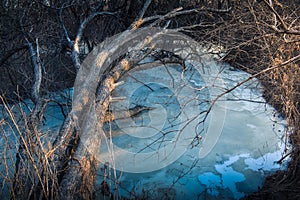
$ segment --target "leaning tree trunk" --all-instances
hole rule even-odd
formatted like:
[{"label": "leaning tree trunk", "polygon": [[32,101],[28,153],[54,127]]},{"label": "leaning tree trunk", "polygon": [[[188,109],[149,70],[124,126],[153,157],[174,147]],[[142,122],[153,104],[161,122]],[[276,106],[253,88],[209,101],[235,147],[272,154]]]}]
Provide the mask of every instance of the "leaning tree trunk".
[{"label": "leaning tree trunk", "polygon": [[[186,54],[186,51],[195,52],[199,51],[199,44],[190,40],[187,36],[179,33],[175,30],[147,28],[126,31],[105,41],[96,49],[90,53],[83,63],[78,73],[74,88],[74,93],[72,109],[60,134],[56,141],[57,152],[54,156],[56,171],[64,171],[60,175],[61,178],[59,187],[60,199],[67,199],[78,198],[88,199],[92,198],[95,179],[99,161],[101,140],[105,137],[103,126],[106,116],[106,112],[112,99],[111,92],[121,83],[118,83],[119,79],[129,70],[134,68],[143,59],[149,54],[156,51],[164,50],[170,52],[176,50],[179,58],[200,59],[197,53]],[[70,141],[73,136],[76,138],[75,153],[67,156],[60,157],[59,154],[63,152],[66,145],[65,141]],[[69,163],[65,167],[64,163]],[[176,59],[175,62],[180,63]],[[181,49],[178,49],[179,45]],[[189,42],[183,43],[185,41]]]},{"label": "leaning tree trunk", "polygon": [[[146,35],[140,33],[145,33],[145,29],[133,31],[126,31],[119,35],[107,40],[96,49],[85,59],[77,76],[74,89],[74,96],[72,108],[65,125],[55,143],[57,145],[56,162],[54,166],[58,169],[66,169],[61,179],[59,191],[61,199],[73,199],[74,195],[78,198],[89,199],[92,197],[93,189],[96,176],[96,171],[98,167],[101,140],[105,134],[102,129],[108,107],[111,100],[111,91],[115,88],[120,77],[142,59],[137,53],[151,42],[150,35],[157,33],[157,29],[150,29],[146,31]],[[78,145],[73,155],[69,158],[65,155],[65,159],[70,159],[67,167],[62,164],[68,162],[57,157],[60,156],[66,146],[65,141],[69,141],[70,137],[74,136],[74,131],[78,138]],[[122,60],[116,66],[112,65],[113,61],[126,54],[129,48],[133,49],[133,54]]]}]

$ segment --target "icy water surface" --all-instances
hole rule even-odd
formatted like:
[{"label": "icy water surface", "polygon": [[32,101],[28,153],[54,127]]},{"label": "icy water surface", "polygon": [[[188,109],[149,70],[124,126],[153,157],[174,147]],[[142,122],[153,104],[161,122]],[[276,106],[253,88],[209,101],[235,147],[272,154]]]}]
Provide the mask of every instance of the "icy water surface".
[{"label": "icy water surface", "polygon": [[[113,102],[110,108],[113,111],[121,111],[139,106],[149,108],[130,118],[120,119],[105,125],[106,132],[113,135],[113,139],[103,140],[101,151],[101,163],[99,169],[97,183],[98,190],[105,177],[113,194],[132,198],[165,199],[238,199],[256,190],[263,184],[265,177],[279,169],[284,169],[286,165],[280,165],[275,162],[280,160],[285,150],[286,123],[270,105],[266,104],[262,96],[261,86],[256,80],[246,83],[220,99],[215,109],[208,114],[205,123],[201,123],[214,99],[220,92],[223,92],[251,76],[243,71],[232,70],[227,66],[218,66],[213,63],[208,67],[216,67],[218,74],[207,68],[200,68],[201,72],[188,65],[184,72],[180,66],[162,66],[141,71],[137,70],[132,72],[123,79],[124,83],[113,92],[114,97],[127,97],[124,101]],[[55,100],[49,103],[43,124],[42,129],[49,132],[56,132],[63,121],[64,115],[69,111],[69,107],[60,103],[70,103],[72,89],[64,91],[64,97],[53,94]],[[28,99],[21,106],[25,112],[32,108],[32,103]],[[3,128],[13,142],[16,136],[9,133],[8,124]],[[5,120],[10,121],[7,116],[2,107],[2,115]],[[2,153],[6,140],[1,138]],[[114,154],[108,153],[108,149],[114,149]],[[20,111],[15,107],[16,113]],[[1,170],[6,169],[1,165]],[[206,87],[209,83],[212,87]]]},{"label": "icy water surface", "polygon": [[[125,83],[114,91],[113,95],[126,97],[126,101],[115,102],[110,109],[117,110],[133,108],[137,105],[154,108],[130,119],[118,120],[107,126],[111,127],[112,133],[119,132],[113,139],[103,143],[102,150],[102,161],[115,166],[118,170],[111,169],[109,177],[113,179],[117,178],[118,194],[129,197],[146,197],[152,199],[163,198],[168,199],[238,199],[258,189],[263,183],[265,177],[279,169],[283,169],[284,165],[275,164],[285,152],[285,139],[286,127],[285,122],[271,106],[266,103],[262,96],[262,87],[256,80],[246,83],[226,96],[221,98],[214,115],[209,114],[204,124],[200,123],[214,98],[217,95],[213,89],[205,86],[211,84],[218,88],[218,92],[225,91],[251,76],[243,71],[232,70],[227,66],[216,66],[213,62],[211,67],[217,67],[218,74],[213,76],[223,80],[218,84],[206,78],[212,73],[203,68],[201,73],[189,67],[183,73],[179,66],[153,68],[142,71],[135,71],[123,79]],[[168,145],[176,140],[178,130],[186,131],[189,142],[181,155],[173,161],[162,166],[157,161],[165,162],[169,157]],[[223,124],[220,135],[214,132],[214,127],[219,126],[218,122]],[[100,171],[99,184],[103,179],[103,167]],[[114,148],[114,154],[104,153],[110,148]],[[110,181],[111,189],[116,188],[115,181]],[[124,149],[132,153],[133,157],[125,155]],[[198,135],[198,141],[190,139]],[[160,150],[165,148],[166,155]],[[210,134],[215,134],[212,140]],[[144,152],[144,157],[138,158]],[[180,140],[177,145],[183,144]],[[193,121],[195,116],[199,118]],[[183,126],[189,122],[188,126]]]}]

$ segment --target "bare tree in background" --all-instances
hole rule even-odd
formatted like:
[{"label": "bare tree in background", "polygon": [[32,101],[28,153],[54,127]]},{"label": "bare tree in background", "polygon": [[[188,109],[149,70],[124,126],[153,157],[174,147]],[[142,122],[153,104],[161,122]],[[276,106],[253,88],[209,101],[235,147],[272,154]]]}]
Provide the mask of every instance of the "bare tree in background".
[{"label": "bare tree in background", "polygon": [[[201,42],[208,49],[218,45],[227,54],[220,59],[252,74],[261,80],[266,89],[265,96],[287,119],[289,124],[295,128],[291,139],[294,149],[292,153],[294,161],[286,176],[275,177],[282,183],[282,191],[290,186],[288,182],[299,183],[299,162],[299,81],[299,53],[300,49],[299,45],[299,2],[295,0],[288,3],[274,0],[252,1],[208,1],[134,1],[130,0],[110,1],[37,1],[3,1],[1,8],[1,55],[0,59],[1,79],[8,84],[1,86],[1,104],[8,105],[4,97],[12,101],[21,101],[29,96],[35,104],[29,116],[25,116],[20,122],[15,121],[7,105],[6,110],[10,115],[19,140],[19,145],[16,158],[16,165],[12,181],[8,181],[11,186],[11,195],[12,199],[31,198],[78,198],[91,199],[93,195],[98,162],[91,152],[95,152],[99,148],[101,137],[95,128],[102,129],[111,100],[110,96],[121,76],[134,67],[146,55],[150,55],[151,49],[142,56],[121,54],[116,54],[116,47],[127,42],[136,37],[140,42],[131,46],[137,52],[141,52],[147,43],[147,38],[139,38],[139,28],[158,27],[172,29],[176,32],[182,32]],[[57,136],[46,146],[41,139],[42,133],[40,127],[47,102],[52,101],[47,96],[49,92],[63,89],[72,86],[77,73],[82,73],[79,77],[91,77],[86,80],[79,80],[78,84],[89,82],[88,87],[92,84],[94,88],[84,88],[80,91],[75,91],[76,98],[73,103],[73,112],[67,116]],[[99,70],[94,75],[89,71],[80,70],[84,59],[93,50],[99,54],[98,68],[104,66],[107,70],[103,71]],[[85,124],[88,120],[95,123],[94,130]],[[105,38],[116,34],[121,33],[106,41],[96,48]],[[89,150],[82,144],[83,140],[89,142]],[[115,58],[119,62],[111,63],[108,58]],[[96,119],[92,115],[96,115],[97,123],[92,120]],[[78,119],[85,119],[78,124]],[[124,57],[118,60],[119,55]],[[175,61],[180,64],[180,60]]]}]

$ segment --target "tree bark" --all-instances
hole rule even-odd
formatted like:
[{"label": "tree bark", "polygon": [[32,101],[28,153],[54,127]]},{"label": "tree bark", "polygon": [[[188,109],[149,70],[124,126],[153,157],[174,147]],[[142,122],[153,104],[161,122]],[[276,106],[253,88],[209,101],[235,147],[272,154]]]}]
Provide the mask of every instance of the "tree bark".
[{"label": "tree bark", "polygon": [[[65,173],[60,184],[59,191],[61,199],[71,199],[75,198],[84,199],[92,199],[95,178],[98,167],[101,140],[104,136],[103,125],[108,107],[111,100],[111,93],[120,77],[133,66],[132,64],[141,61],[134,56],[127,59],[123,59],[118,66],[111,66],[112,62],[118,59],[118,57],[126,54],[129,48],[136,49],[137,52],[150,43],[144,34],[140,34],[145,30],[140,31],[127,31],[106,41],[97,49],[91,53],[82,65],[76,79],[74,90],[74,96],[72,110],[69,116],[71,122],[67,121],[66,129],[60,135],[55,144],[63,144],[64,141],[69,139],[72,135],[70,130],[74,129],[76,133],[79,137],[78,144],[76,151],[69,161],[63,161],[59,158],[59,163],[55,164],[56,168],[61,169],[64,163],[68,162],[68,166],[64,168]],[[157,28],[147,32],[148,36],[157,32]],[[57,156],[63,150],[58,150]],[[62,147],[58,145],[58,149]]]}]

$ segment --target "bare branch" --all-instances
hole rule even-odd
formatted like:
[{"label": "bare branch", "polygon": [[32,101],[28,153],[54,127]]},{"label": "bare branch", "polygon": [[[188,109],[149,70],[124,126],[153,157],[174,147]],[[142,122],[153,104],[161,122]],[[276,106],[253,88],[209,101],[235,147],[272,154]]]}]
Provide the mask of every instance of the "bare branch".
[{"label": "bare branch", "polygon": [[134,22],[134,24],[133,22],[129,28],[130,29],[134,30],[140,27],[144,22],[143,17],[147,9],[151,3],[152,0],[146,0],[146,1],[142,9],[136,18]]},{"label": "bare branch", "polygon": [[273,66],[265,69],[253,75],[241,82],[240,82],[233,87],[227,90],[221,94],[216,97],[212,102],[205,117],[204,117],[203,121],[205,121],[212,108],[219,99],[225,95],[231,92],[242,85],[259,76],[273,70],[277,68],[282,67],[288,64],[296,61],[300,59],[300,54],[278,65]]},{"label": "bare branch", "polygon": [[76,37],[74,41],[72,54],[73,62],[74,62],[76,71],[78,71],[80,67],[79,50],[79,46],[82,36],[84,30],[87,24],[95,17],[99,15],[109,15],[114,16],[114,13],[104,11],[102,12],[97,12],[93,13],[86,18],[80,25],[78,29]]},{"label": "bare branch", "polygon": [[268,2],[266,1],[268,0],[264,0],[264,2],[267,6],[274,14],[279,20],[282,25],[284,30],[283,31],[278,29],[276,26],[276,24],[270,27],[272,28],[272,29],[278,33],[285,34],[289,34],[300,35],[300,31],[296,31],[290,30],[282,18],[274,8],[273,5]]},{"label": "bare branch", "polygon": [[78,71],[81,65],[79,57],[80,52],[79,51],[79,47],[83,32],[88,23],[92,20],[97,16],[102,15],[108,15],[115,16],[115,13],[103,11],[104,12],[94,12],[91,14],[86,18],[84,20],[79,26],[75,40],[72,42],[71,38],[70,38],[67,30],[63,22],[62,17],[62,13],[63,9],[61,9],[59,13],[60,22],[61,22],[65,34],[66,40],[67,38],[68,43],[72,50],[72,58],[76,71]]},{"label": "bare branch", "polygon": [[138,15],[136,20],[135,21],[139,19],[143,18],[143,17],[145,13],[152,1],[153,0],[146,0],[146,2],[145,2],[143,7],[139,14]]},{"label": "bare branch", "polygon": [[281,17],[274,8],[269,2],[266,1],[268,0],[263,0],[264,2],[268,7],[276,16],[279,20],[283,27],[285,31],[289,31],[289,30],[285,23]]},{"label": "bare branch", "polygon": [[69,46],[72,47],[73,45],[73,43],[69,36],[68,32],[65,26],[62,18],[62,14],[64,6],[64,3],[59,11],[59,19],[64,31],[65,36],[67,40]]},{"label": "bare branch", "polygon": [[181,7],[179,7],[164,15],[159,15],[148,17],[144,19],[143,18],[143,23],[157,19],[159,20],[157,20],[150,25],[150,27],[152,27],[158,24],[163,21],[182,15],[195,14],[195,13],[206,12],[224,13],[225,13],[229,12],[232,8],[230,7],[226,9],[221,9],[203,8],[204,7],[192,9],[187,10],[183,10],[183,8]]},{"label": "bare branch", "polygon": [[32,89],[32,96],[35,103],[37,103],[39,99],[40,88],[42,79],[42,71],[41,62],[40,58],[39,51],[38,39],[36,39],[36,50],[34,50],[32,43],[31,44],[28,40],[28,45],[30,52],[31,57],[34,68],[34,83]]}]

